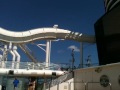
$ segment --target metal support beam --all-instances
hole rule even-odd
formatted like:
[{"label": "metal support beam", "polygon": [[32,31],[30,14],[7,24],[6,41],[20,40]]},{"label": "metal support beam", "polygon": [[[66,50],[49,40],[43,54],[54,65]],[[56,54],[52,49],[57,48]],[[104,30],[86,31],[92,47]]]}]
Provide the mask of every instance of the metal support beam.
[{"label": "metal support beam", "polygon": [[80,65],[81,67],[79,68],[83,68],[83,42],[80,42]]},{"label": "metal support beam", "polygon": [[50,51],[51,46],[49,45],[51,45],[50,40],[47,40],[46,49],[46,67],[48,67],[50,63],[50,53],[51,49]]}]

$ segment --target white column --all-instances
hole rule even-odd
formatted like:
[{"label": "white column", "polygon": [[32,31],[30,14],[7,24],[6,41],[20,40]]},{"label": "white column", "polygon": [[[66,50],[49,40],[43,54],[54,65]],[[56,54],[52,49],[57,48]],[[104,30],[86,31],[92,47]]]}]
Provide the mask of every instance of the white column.
[{"label": "white column", "polygon": [[47,40],[46,49],[46,67],[50,66],[49,65],[49,61],[50,51],[50,40]]},{"label": "white column", "polygon": [[10,41],[9,46],[9,52],[11,53],[12,57],[12,69],[14,69],[15,63],[15,55],[12,50],[12,43]]},{"label": "white column", "polygon": [[3,54],[1,61],[1,67],[4,68],[6,67],[5,61],[7,60],[7,45],[4,45]]},{"label": "white column", "polygon": [[50,39],[50,43],[49,48],[50,46],[49,51],[50,49],[49,54],[49,64],[50,66],[50,62],[51,50],[51,41]]},{"label": "white column", "polygon": [[12,69],[14,69],[15,63],[15,55],[11,49],[10,52],[12,56]]},{"label": "white column", "polygon": [[80,65],[81,67],[79,68],[83,68],[83,42],[81,42],[80,45]]},{"label": "white column", "polygon": [[17,51],[17,46],[14,46],[13,49],[13,51],[17,58],[16,63],[17,61],[16,66],[17,70],[19,68],[20,60],[20,56],[18,52]]}]

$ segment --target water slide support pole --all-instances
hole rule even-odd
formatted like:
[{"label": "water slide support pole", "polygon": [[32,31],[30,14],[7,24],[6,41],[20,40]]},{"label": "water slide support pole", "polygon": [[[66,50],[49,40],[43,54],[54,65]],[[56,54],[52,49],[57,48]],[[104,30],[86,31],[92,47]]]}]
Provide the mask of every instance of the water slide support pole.
[{"label": "water slide support pole", "polygon": [[50,40],[47,40],[46,49],[46,67],[48,67],[50,62],[49,58],[50,60]]},{"label": "water slide support pole", "polygon": [[10,41],[9,46],[9,52],[11,53],[12,57],[12,69],[14,69],[15,63],[15,55],[12,50],[12,43]]},{"label": "water slide support pole", "polygon": [[79,68],[83,68],[83,42],[81,42],[80,45],[80,65],[81,67]]},{"label": "water slide support pole", "polygon": [[17,60],[16,69],[20,68],[19,67],[20,61],[20,55],[17,51],[17,46],[13,46],[13,51],[17,58],[16,62]]}]

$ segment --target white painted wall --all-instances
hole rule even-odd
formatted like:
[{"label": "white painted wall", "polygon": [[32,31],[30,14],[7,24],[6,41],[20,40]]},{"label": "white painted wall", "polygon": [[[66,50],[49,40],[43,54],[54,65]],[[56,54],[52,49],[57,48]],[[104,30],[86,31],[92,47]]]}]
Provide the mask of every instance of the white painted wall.
[{"label": "white painted wall", "polygon": [[[100,82],[100,77],[103,75],[107,75],[112,86],[111,85],[112,90],[120,90],[120,83],[118,82],[118,78],[120,74],[120,63],[116,64],[106,65],[104,66],[91,68],[81,69],[75,71],[75,77],[74,79],[75,83],[77,83],[78,81],[79,84],[75,84],[75,88],[77,88],[74,90],[85,90],[85,83],[87,83],[87,90],[110,90],[110,86],[106,87],[101,86],[100,83],[94,83],[96,82]],[[96,72],[96,71],[99,67],[101,70],[100,72]],[[89,83],[87,82],[91,82],[93,83]]]},{"label": "white painted wall", "polygon": [[[61,83],[57,84],[59,85],[54,86],[49,89],[45,89],[48,90],[120,90],[120,80],[119,82],[120,76],[120,63],[116,63],[116,64],[107,65],[96,67],[85,68],[83,69],[75,70],[75,75],[74,79],[71,79],[65,82]],[[100,77],[103,75],[107,75],[109,79],[110,84],[111,82],[111,87],[109,86],[105,87],[101,86],[100,81]]]}]

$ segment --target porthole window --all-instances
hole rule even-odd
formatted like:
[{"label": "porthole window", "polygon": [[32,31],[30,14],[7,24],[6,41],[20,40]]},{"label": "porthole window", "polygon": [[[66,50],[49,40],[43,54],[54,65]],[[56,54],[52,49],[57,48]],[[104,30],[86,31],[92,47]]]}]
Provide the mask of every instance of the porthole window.
[{"label": "porthole window", "polygon": [[109,85],[109,79],[107,75],[102,75],[100,78],[100,82],[101,86],[106,87]]}]

